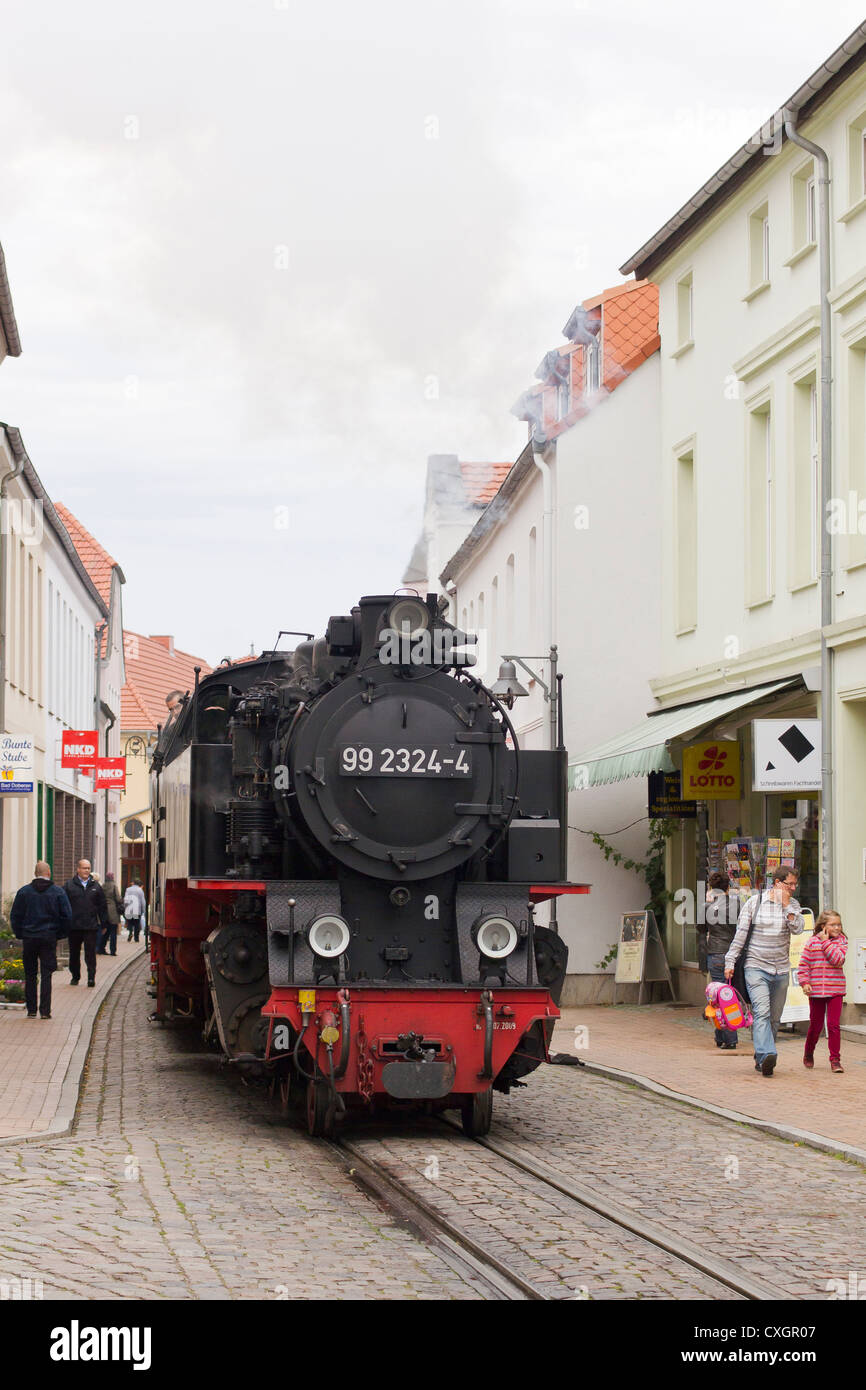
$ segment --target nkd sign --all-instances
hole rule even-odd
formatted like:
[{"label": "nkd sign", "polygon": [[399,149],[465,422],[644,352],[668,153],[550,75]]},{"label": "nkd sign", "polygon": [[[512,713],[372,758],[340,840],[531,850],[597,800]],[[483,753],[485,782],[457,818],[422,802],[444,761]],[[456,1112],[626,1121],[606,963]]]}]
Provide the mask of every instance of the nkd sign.
[{"label": "nkd sign", "polygon": [[64,730],[62,734],[61,751],[61,768],[91,770],[96,763],[98,750],[98,736],[96,731],[86,731]]},{"label": "nkd sign", "polygon": [[739,745],[737,741],[725,741],[716,739],[688,745],[683,750],[682,795],[684,799],[705,801],[722,799],[739,800],[741,795],[741,778]]},{"label": "nkd sign", "polygon": [[126,768],[126,759],[123,755],[116,757],[100,757],[96,759],[94,789],[115,788],[121,791],[125,790]]}]

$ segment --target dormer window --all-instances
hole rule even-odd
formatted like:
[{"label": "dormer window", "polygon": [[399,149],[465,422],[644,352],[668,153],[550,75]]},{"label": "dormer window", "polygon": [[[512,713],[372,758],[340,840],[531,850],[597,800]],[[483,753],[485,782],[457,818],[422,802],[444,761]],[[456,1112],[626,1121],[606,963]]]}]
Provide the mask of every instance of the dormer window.
[{"label": "dormer window", "polygon": [[568,415],[571,408],[571,395],[569,382],[567,379],[559,383],[557,390],[557,416],[560,421],[564,419]]},{"label": "dormer window", "polygon": [[599,390],[600,384],[600,344],[596,338],[592,343],[585,348],[586,362],[586,394],[593,394]]}]

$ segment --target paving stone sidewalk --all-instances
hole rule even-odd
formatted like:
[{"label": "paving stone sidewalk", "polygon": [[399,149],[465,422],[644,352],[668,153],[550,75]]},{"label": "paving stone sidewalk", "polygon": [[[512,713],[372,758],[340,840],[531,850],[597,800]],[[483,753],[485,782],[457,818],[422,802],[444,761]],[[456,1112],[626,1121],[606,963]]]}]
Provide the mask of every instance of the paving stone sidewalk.
[{"label": "paving stone sidewalk", "polygon": [[[568,1052],[587,1062],[622,1070],[664,1086],[670,1090],[769,1123],[821,1136],[832,1143],[866,1151],[866,1045],[842,1042],[843,1075],[830,1073],[826,1037],[819,1041],[812,1073],[802,1067],[804,1037],[781,1030],[778,1040],[779,1063],[772,1079],[755,1072],[750,1030],[742,1030],[736,1051],[721,1050],[715,1046],[712,1027],[702,1016],[701,1008],[652,1005],[591,1006],[565,1010],[555,1030],[552,1051]],[[587,1029],[586,1035],[576,1034],[575,1029]]]},{"label": "paving stone sidewalk", "polygon": [[68,968],[63,965],[53,977],[51,1020],[28,1020],[24,1010],[0,1008],[0,1138],[41,1134],[64,1127],[73,1116],[80,1079],[96,1013],[115,977],[132,958],[139,958],[144,952],[143,942],[128,944],[125,933],[119,933],[117,957],[98,955],[95,989],[88,989],[82,960],[82,981],[72,988]]}]

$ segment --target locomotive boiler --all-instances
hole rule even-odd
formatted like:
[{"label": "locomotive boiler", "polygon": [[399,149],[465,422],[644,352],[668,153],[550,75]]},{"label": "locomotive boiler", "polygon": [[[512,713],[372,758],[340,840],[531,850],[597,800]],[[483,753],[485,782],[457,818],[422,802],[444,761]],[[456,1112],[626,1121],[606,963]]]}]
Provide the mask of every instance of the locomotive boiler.
[{"label": "locomotive boiler", "polygon": [[151,947],[157,1018],[200,1017],[206,1037],[238,1064],[268,1072],[284,1104],[302,1092],[310,1133],[327,1134],[353,1109],[394,1107],[459,1108],[468,1134],[483,1134],[490,1126],[493,1089],[507,1091],[545,1060],[566,970],[567,950],[557,933],[535,922],[537,902],[579,888],[565,882],[566,752],[519,749],[506,709],[471,672],[473,638],[447,622],[435,595],[363,597],[349,615],[332,617],[324,637],[219,668],[199,681],[161,735],[152,765],[153,855]]}]

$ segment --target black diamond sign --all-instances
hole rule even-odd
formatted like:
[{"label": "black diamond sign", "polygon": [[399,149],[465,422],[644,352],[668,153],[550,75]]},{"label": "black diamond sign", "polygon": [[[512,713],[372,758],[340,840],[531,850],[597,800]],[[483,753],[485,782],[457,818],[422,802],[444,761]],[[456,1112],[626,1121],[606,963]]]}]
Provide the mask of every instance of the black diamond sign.
[{"label": "black diamond sign", "polygon": [[815,747],[803,733],[797,725],[793,724],[779,737],[779,742],[783,747],[797,763],[801,763],[809,754],[813,752]]}]

